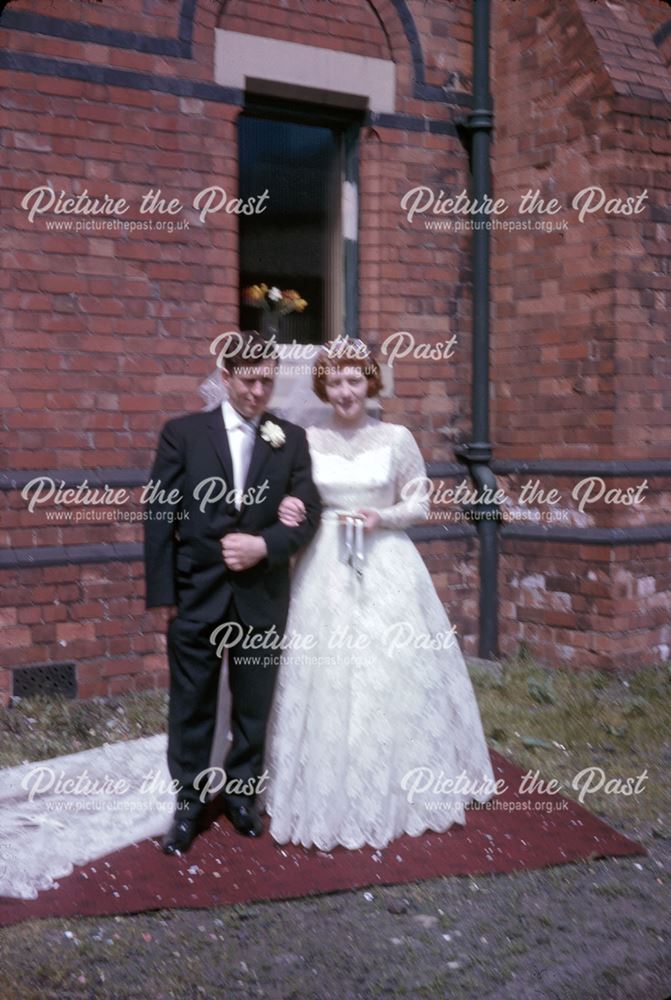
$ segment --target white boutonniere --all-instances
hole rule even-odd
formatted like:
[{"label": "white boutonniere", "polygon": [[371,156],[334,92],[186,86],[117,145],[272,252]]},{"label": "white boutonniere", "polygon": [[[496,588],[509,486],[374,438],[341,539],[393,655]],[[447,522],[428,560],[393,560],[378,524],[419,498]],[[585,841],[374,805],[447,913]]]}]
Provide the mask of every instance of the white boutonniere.
[{"label": "white boutonniere", "polygon": [[278,448],[285,444],[286,438],[284,431],[280,426],[270,420],[266,420],[259,428],[259,432],[262,439],[268,443],[272,448]]}]

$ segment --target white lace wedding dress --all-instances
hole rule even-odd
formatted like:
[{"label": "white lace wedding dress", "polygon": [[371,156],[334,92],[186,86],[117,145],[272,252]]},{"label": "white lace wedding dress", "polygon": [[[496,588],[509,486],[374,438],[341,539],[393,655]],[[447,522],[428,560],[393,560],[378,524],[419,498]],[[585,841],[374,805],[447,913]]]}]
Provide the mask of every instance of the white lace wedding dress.
[{"label": "white lace wedding dress", "polygon": [[57,880],[72,873],[74,865],[82,865],[136,842],[165,832],[173,815],[175,795],[169,790],[170,777],[167,767],[165,733],[135,740],[111,743],[76,753],[0,770],[0,896],[33,899],[42,891],[58,885]]},{"label": "white lace wedding dress", "polygon": [[[492,798],[495,781],[472,685],[456,637],[421,556],[403,529],[427,517],[427,500],[400,497],[404,484],[427,473],[413,435],[403,426],[369,420],[360,429],[342,431],[332,425],[307,430],[315,480],[324,504],[321,527],[295,567],[286,642],[268,731],[265,762],[270,777],[263,797],[274,839],[329,850],[338,844],[355,849],[367,844],[381,849],[400,834],[418,835],[427,830],[443,831],[456,822],[465,823],[464,807],[474,799],[482,803]],[[379,510],[381,526],[365,536],[361,575],[350,561],[338,512],[353,512],[367,507]]]}]

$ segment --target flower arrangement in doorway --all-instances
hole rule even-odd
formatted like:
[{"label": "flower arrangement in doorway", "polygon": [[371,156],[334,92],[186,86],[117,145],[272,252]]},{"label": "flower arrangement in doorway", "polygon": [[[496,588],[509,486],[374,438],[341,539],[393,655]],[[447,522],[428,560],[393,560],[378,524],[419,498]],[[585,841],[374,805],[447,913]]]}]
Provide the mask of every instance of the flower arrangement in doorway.
[{"label": "flower arrangement in doorway", "polygon": [[242,292],[243,301],[246,305],[283,316],[293,312],[302,313],[309,304],[295,289],[281,290],[275,286],[270,287],[264,283],[247,286]]}]

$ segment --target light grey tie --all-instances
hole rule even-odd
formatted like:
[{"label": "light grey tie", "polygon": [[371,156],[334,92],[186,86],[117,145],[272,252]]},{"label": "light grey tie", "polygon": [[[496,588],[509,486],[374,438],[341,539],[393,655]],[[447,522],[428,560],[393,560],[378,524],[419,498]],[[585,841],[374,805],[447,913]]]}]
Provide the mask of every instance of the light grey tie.
[{"label": "light grey tie", "polygon": [[240,455],[239,481],[235,483],[236,493],[236,501],[235,506],[239,511],[241,507],[241,496],[243,494],[248,472],[255,439],[256,428],[254,424],[241,418],[239,426],[240,442],[239,457]]}]

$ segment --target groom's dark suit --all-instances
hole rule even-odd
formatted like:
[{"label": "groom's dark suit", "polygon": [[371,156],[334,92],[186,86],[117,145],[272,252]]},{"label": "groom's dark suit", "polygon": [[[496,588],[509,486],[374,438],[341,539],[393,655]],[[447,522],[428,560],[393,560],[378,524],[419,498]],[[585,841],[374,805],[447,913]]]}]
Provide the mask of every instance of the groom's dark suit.
[{"label": "groom's dark suit", "polygon": [[[193,789],[194,777],[209,766],[214,731],[221,658],[210,637],[216,626],[229,621],[243,626],[245,637],[273,628],[280,637],[286,625],[289,601],[289,558],[310,540],[318,527],[322,503],[312,480],[309,452],[304,429],[265,412],[258,426],[269,420],[284,432],[284,442],[273,446],[256,433],[244,493],[257,501],[237,507],[230,496],[204,504],[208,483],[214,494],[233,490],[233,465],[221,407],[211,412],[192,414],[169,421],[163,429],[151,475],[152,483],[164,492],[149,498],[145,528],[146,607],[177,604],[177,614],[168,627],[170,678],[168,761],[171,776],[183,786],[178,799],[187,817],[199,811],[198,792]],[[278,659],[277,650],[243,649],[241,644],[229,650],[229,679],[231,691],[233,744],[225,762],[227,779],[257,778],[261,774],[266,724],[272,701]],[[220,539],[232,531],[264,537],[268,555],[248,570],[231,571],[223,561]],[[306,519],[297,527],[286,527],[277,520],[280,500],[289,493],[305,503]],[[170,503],[170,491],[178,491],[179,503]]]}]

